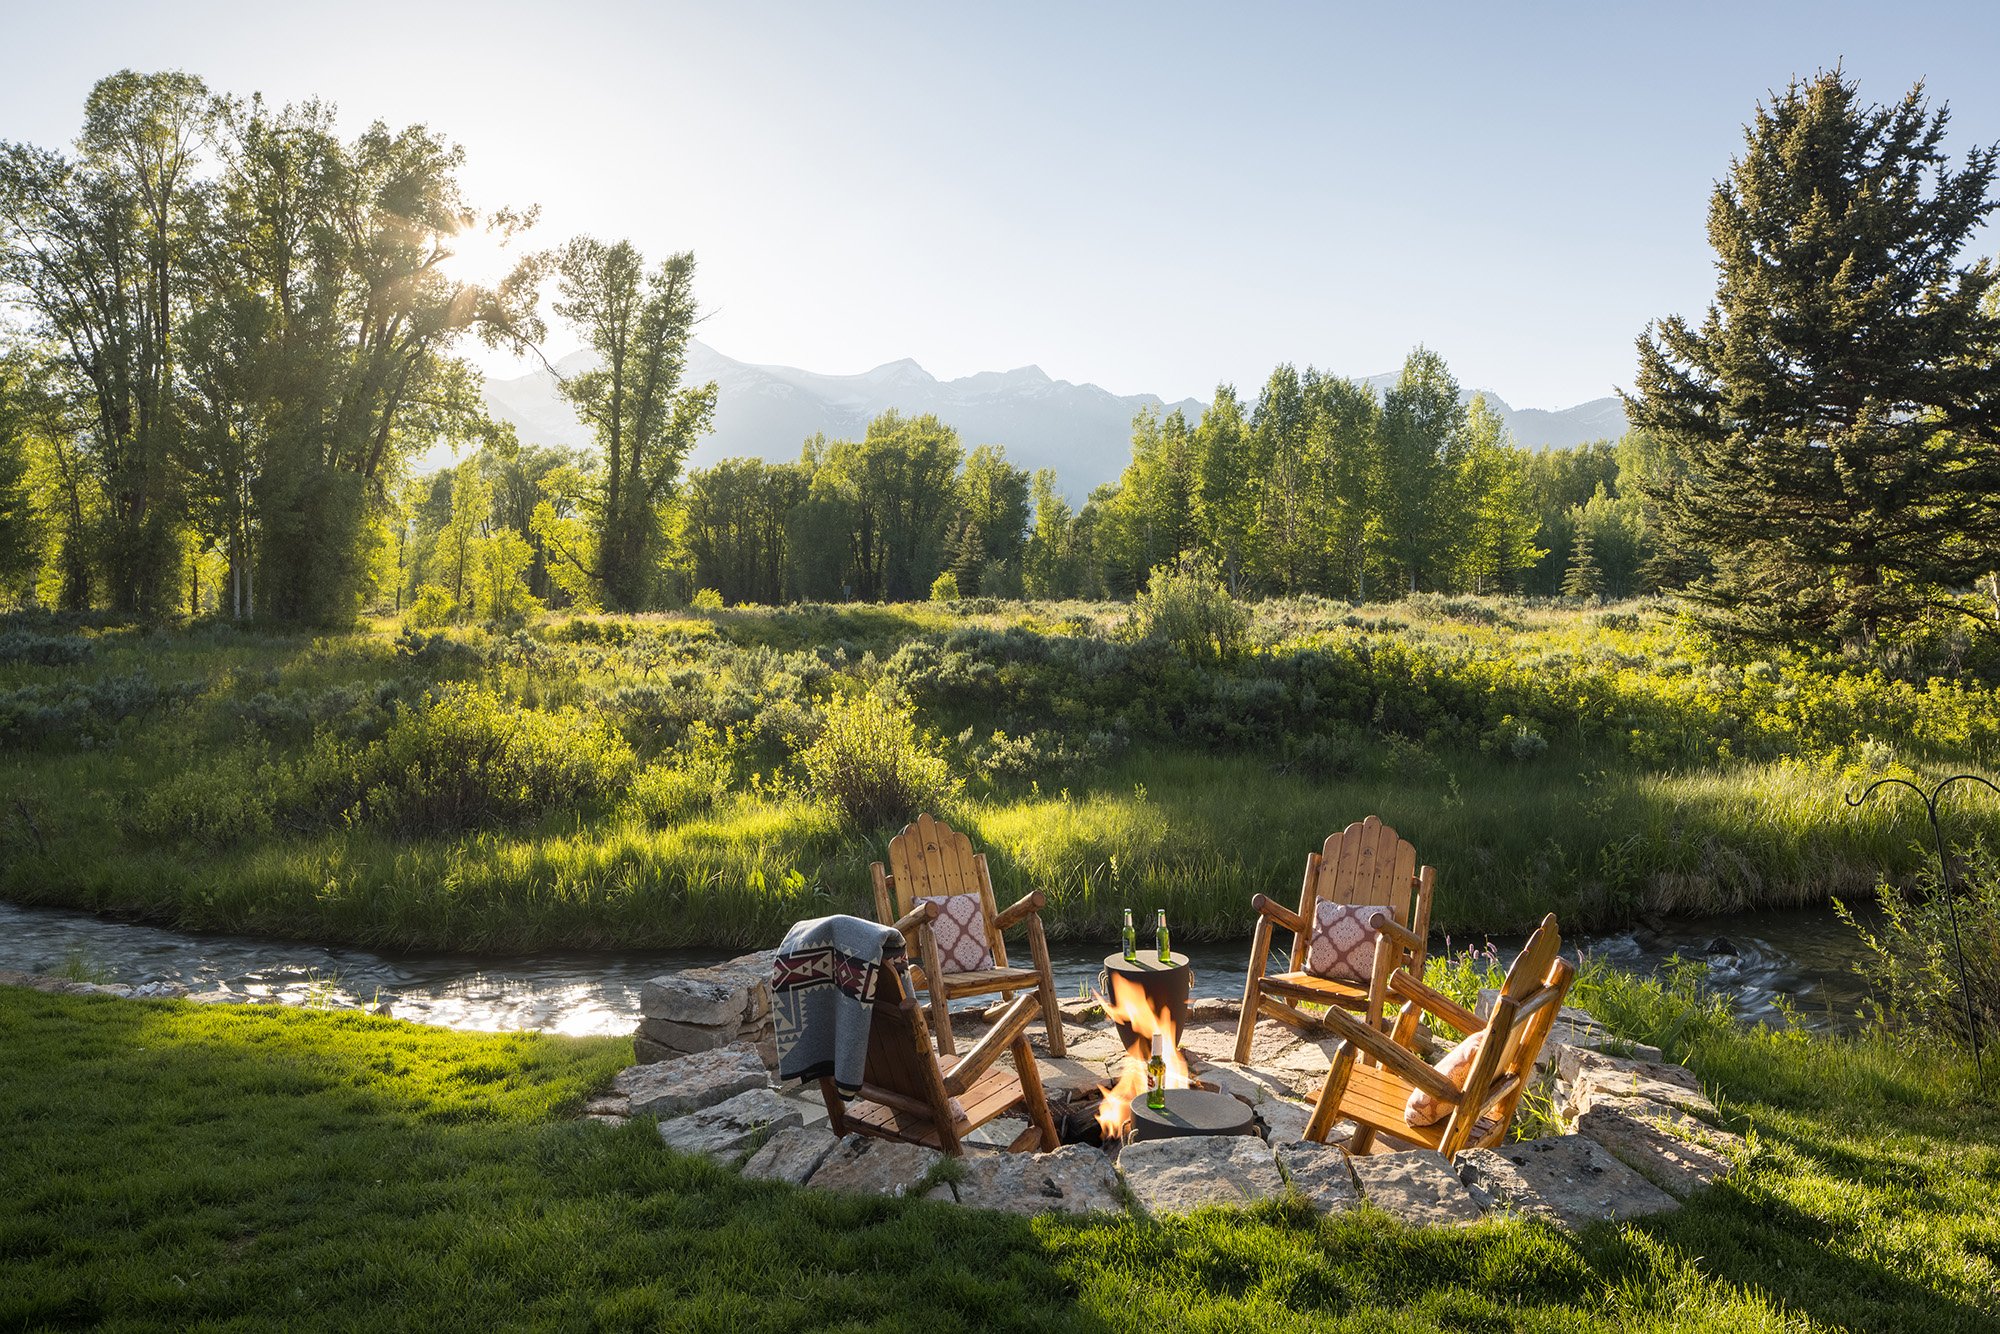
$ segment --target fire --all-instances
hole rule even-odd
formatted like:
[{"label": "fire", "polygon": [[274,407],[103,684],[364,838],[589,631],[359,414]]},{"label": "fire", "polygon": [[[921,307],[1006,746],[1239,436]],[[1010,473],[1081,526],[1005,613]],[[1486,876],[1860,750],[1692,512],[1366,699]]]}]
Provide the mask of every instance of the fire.
[{"label": "fire", "polygon": [[1130,1103],[1143,1096],[1147,1088],[1147,1068],[1153,1033],[1164,1033],[1165,1086],[1169,1089],[1187,1089],[1192,1084],[1189,1068],[1178,1047],[1178,1034],[1169,1011],[1153,1009],[1142,987],[1115,973],[1110,975],[1111,997],[1095,994],[1110,1021],[1129,1024],[1137,1039],[1137,1048],[1126,1053],[1118,1083],[1104,1094],[1096,1117],[1106,1139],[1125,1137],[1131,1126]]}]

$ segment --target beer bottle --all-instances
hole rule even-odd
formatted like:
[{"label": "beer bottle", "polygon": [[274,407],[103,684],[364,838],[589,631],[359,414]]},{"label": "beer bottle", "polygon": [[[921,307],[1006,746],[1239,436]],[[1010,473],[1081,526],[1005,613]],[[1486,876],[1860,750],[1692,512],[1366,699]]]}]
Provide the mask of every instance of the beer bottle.
[{"label": "beer bottle", "polygon": [[1160,909],[1157,916],[1156,937],[1159,963],[1171,963],[1170,937],[1164,909]]},{"label": "beer bottle", "polygon": [[1136,945],[1136,935],[1132,911],[1129,907],[1124,910],[1123,935],[1123,957],[1127,962],[1136,961],[1137,956]]},{"label": "beer bottle", "polygon": [[1163,1110],[1166,1104],[1165,1090],[1164,1032],[1156,1031],[1151,1038],[1151,1052],[1147,1067],[1148,1092],[1146,1102],[1147,1107],[1154,1110]]}]

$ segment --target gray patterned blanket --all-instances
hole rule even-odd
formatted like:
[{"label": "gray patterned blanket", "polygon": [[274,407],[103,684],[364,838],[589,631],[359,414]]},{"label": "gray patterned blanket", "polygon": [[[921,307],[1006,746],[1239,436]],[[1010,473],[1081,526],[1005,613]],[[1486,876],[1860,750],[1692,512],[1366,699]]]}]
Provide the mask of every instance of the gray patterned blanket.
[{"label": "gray patterned blanket", "polygon": [[896,956],[904,949],[903,937],[893,928],[853,916],[835,915],[793,924],[773,961],[772,999],[780,1078],[810,1080],[831,1075],[842,1096],[852,1097],[863,1081],[871,1017],[885,955]]}]

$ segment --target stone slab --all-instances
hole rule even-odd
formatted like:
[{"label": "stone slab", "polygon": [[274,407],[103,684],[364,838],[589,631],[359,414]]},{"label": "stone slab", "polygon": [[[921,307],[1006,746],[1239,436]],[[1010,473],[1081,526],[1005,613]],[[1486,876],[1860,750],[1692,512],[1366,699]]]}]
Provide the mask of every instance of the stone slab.
[{"label": "stone slab", "polygon": [[1511,1143],[1499,1149],[1471,1149],[1457,1156],[1458,1175],[1476,1199],[1483,1194],[1493,1204],[1505,1204],[1517,1212],[1574,1230],[1596,1221],[1618,1221],[1675,1209],[1676,1201],[1592,1140],[1580,1135],[1564,1135]]},{"label": "stone slab", "polygon": [[1108,1029],[1090,1030],[1085,1035],[1069,1045],[1067,1055],[1069,1059],[1098,1064],[1124,1055],[1124,1048],[1117,1040],[1115,1032]]},{"label": "stone slab", "polygon": [[614,1078],[613,1091],[626,1095],[630,1115],[670,1116],[708,1108],[744,1092],[770,1086],[770,1076],[753,1044],[741,1043],[658,1063],[629,1067]]},{"label": "stone slab", "polygon": [[1099,1149],[1083,1145],[1071,1145],[1046,1153],[1010,1153],[967,1157],[962,1178],[950,1187],[957,1202],[965,1206],[1015,1214],[1119,1212],[1125,1207],[1118,1179],[1109,1157]]},{"label": "stone slab", "polygon": [[[1232,1021],[1204,1021],[1190,1023],[1180,1037],[1179,1044],[1184,1054],[1211,1063],[1234,1062],[1237,1024]],[[1258,1023],[1253,1036],[1249,1064],[1269,1067],[1276,1058],[1299,1040],[1299,1032],[1275,1020],[1265,1020]]]},{"label": "stone slab", "polygon": [[1733,1168],[1733,1156],[1743,1150],[1741,1138],[1704,1124],[1676,1108],[1629,1099],[1621,1104],[1603,1103],[1579,1115],[1571,1126],[1575,1134],[1592,1140],[1665,1192],[1683,1200],[1725,1175]]},{"label": "stone slab", "polygon": [[661,1048],[683,1054],[727,1047],[742,1039],[746,1026],[739,1024],[711,1025],[684,1023],[671,1020],[642,1016],[635,1036],[644,1038]]},{"label": "stone slab", "polygon": [[1369,1203],[1402,1222],[1415,1226],[1462,1225],[1479,1221],[1483,1212],[1442,1155],[1433,1150],[1415,1150],[1380,1154],[1365,1154],[1349,1159],[1362,1195]]},{"label": "stone slab", "polygon": [[1234,1096],[1255,1107],[1268,1100],[1288,1098],[1293,1091],[1290,1081],[1274,1071],[1254,1066],[1241,1066],[1230,1063],[1202,1064],[1195,1071],[1196,1078]]},{"label": "stone slab", "polygon": [[1120,1152],[1117,1171],[1142,1206],[1149,1213],[1182,1212],[1210,1205],[1244,1206],[1281,1196],[1285,1187],[1271,1150],[1262,1140],[1249,1136],[1173,1138],[1127,1144]]},{"label": "stone slab", "polygon": [[687,1025],[735,1029],[751,1018],[750,986],[741,982],[708,976],[714,970],[690,970],[682,973],[661,975],[646,982],[641,988],[640,1007],[643,1018]]},{"label": "stone slab", "polygon": [[1052,1094],[1101,1087],[1105,1082],[1105,1071],[1102,1065],[1071,1057],[1059,1058],[1040,1056],[1036,1062],[1045,1092]]},{"label": "stone slab", "polygon": [[852,1134],[841,1139],[806,1181],[810,1188],[844,1193],[900,1197],[912,1192],[944,1155],[928,1147]]},{"label": "stone slab", "polygon": [[803,1124],[797,1108],[770,1088],[759,1088],[742,1093],[706,1109],[659,1122],[660,1137],[670,1148],[732,1162],[767,1133]]},{"label": "stone slab", "polygon": [[1719,1120],[1719,1113],[1692,1073],[1680,1066],[1609,1055],[1567,1046],[1558,1055],[1557,1072],[1567,1085],[1566,1112],[1574,1117],[1603,1099],[1644,1099],[1675,1107],[1704,1119]]},{"label": "stone slab", "polygon": [[1274,1147],[1300,1141],[1304,1135],[1312,1115],[1312,1108],[1308,1105],[1288,1100],[1274,1098],[1255,1105],[1255,1112],[1265,1126],[1265,1140]]},{"label": "stone slab", "polygon": [[838,1144],[837,1138],[822,1127],[793,1126],[777,1131],[751,1157],[743,1169],[743,1175],[749,1179],[779,1181],[794,1185],[803,1185]]},{"label": "stone slab", "polygon": [[1319,1212],[1344,1212],[1358,1207],[1361,1199],[1346,1150],[1336,1145],[1297,1141],[1278,1145],[1275,1154],[1276,1161],[1293,1189],[1301,1195]]}]

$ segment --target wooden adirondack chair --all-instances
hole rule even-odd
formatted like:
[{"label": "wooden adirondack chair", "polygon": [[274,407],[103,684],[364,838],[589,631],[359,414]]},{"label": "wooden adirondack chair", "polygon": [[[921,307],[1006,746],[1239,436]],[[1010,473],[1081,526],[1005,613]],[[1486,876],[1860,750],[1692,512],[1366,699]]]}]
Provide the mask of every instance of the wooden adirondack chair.
[{"label": "wooden adirondack chair", "polygon": [[[1304,1136],[1322,1143],[1338,1120],[1352,1119],[1359,1128],[1347,1148],[1352,1155],[1371,1151],[1378,1135],[1392,1148],[1434,1147],[1449,1158],[1466,1148],[1501,1145],[1573,978],[1573,965],[1559,957],[1561,939],[1553,913],[1545,917],[1512,965],[1492,1014],[1484,1021],[1400,968],[1388,978],[1389,992],[1405,1001],[1389,1034],[1339,1011],[1329,1013],[1330,1024],[1341,1039]],[[1426,1012],[1468,1036],[1481,1030],[1487,1034],[1461,1089],[1411,1050],[1420,1014]],[[1421,1087],[1451,1108],[1448,1117],[1431,1125],[1410,1125],[1405,1111],[1411,1094]]]},{"label": "wooden adirondack chair", "polygon": [[[941,1052],[949,1056],[957,1051],[947,1012],[951,999],[997,993],[1011,1000],[1015,991],[1037,989],[1051,1055],[1066,1056],[1062,1022],[1043,925],[1038,915],[1046,896],[1035,890],[1003,911],[997,910],[985,854],[974,853],[967,837],[925,813],[890,840],[887,869],[879,861],[871,866],[878,921],[890,925],[907,916],[922,899],[938,898],[941,911],[934,919],[916,928],[913,955],[921,961],[920,987],[927,993],[929,1018]],[[979,908],[975,930],[983,934],[986,967],[954,968],[939,945],[941,932],[961,929],[943,921],[944,899],[973,896]],[[1024,922],[1034,967],[1010,967],[1003,932]]]},{"label": "wooden adirondack chair", "polygon": [[[1030,1126],[1009,1145],[1009,1150],[1055,1149],[1060,1144],[1025,1031],[1040,1009],[1034,992],[1016,997],[1000,1019],[964,1057],[939,1057],[933,1049],[922,1010],[909,993],[904,968],[884,966],[873,1011],[859,1109],[841,1099],[831,1077],[819,1080],[832,1131],[838,1136],[852,1132],[924,1145],[954,1156],[961,1156],[964,1137],[980,1126],[1018,1107],[1024,1108]],[[992,1067],[1003,1050],[1012,1052],[1015,1071]]]},{"label": "wooden adirondack chair", "polygon": [[[1421,973],[1436,873],[1433,867],[1418,868],[1413,846],[1373,815],[1329,836],[1321,849],[1308,855],[1299,905],[1296,913],[1259,893],[1252,901],[1257,918],[1234,1055],[1238,1064],[1249,1061],[1256,1020],[1264,1014],[1300,1028],[1318,1028],[1322,1020],[1299,1010],[1299,1001],[1361,1012],[1372,1021],[1383,1012],[1388,974],[1400,965]],[[1367,984],[1316,975],[1306,968],[1317,903],[1323,900],[1340,904],[1385,906],[1394,924],[1403,928],[1391,949],[1387,932],[1378,941],[1374,967]],[[1292,931],[1291,971],[1266,975],[1274,924]]]}]

